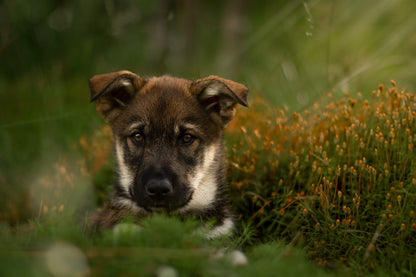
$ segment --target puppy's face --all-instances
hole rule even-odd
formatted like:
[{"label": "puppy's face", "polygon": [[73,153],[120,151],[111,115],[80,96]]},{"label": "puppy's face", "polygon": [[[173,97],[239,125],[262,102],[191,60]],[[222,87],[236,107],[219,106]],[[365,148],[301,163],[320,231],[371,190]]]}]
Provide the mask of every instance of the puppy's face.
[{"label": "puppy's face", "polygon": [[191,95],[184,85],[184,80],[165,78],[163,79],[151,79],[137,94],[130,104],[112,122],[115,138],[117,159],[121,178],[120,185],[131,199],[140,207],[147,209],[161,208],[169,210],[174,210],[185,206],[192,200],[196,190],[200,187],[202,180],[196,181],[197,176],[204,175],[205,187],[209,187],[209,192],[206,196],[207,203],[213,200],[215,193],[215,173],[218,164],[214,161],[222,158],[218,156],[220,147],[221,130],[219,126],[212,121],[195,97]]},{"label": "puppy's face", "polygon": [[177,210],[184,212],[195,209],[200,210],[211,205],[215,200],[223,174],[222,128],[234,117],[236,103],[245,104],[247,89],[242,85],[216,77],[210,77],[192,82],[187,80],[169,77],[161,77],[144,80],[132,73],[124,71],[108,74],[95,76],[90,81],[92,100],[96,102],[98,110],[111,125],[114,133],[116,158],[118,163],[119,179],[116,188],[121,202],[137,209],[143,209],[147,211],[162,210],[172,211]]}]

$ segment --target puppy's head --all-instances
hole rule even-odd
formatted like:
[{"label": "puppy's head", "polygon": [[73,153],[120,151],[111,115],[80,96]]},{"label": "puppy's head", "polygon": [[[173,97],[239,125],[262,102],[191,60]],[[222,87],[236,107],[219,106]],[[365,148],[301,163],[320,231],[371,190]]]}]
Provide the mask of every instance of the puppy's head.
[{"label": "puppy's head", "polygon": [[160,209],[186,211],[203,209],[212,205],[220,192],[220,187],[224,172],[222,142],[222,130],[235,115],[235,107],[237,103],[247,106],[247,88],[241,84],[215,76],[192,81],[165,76],[146,79],[128,71],[93,76],[90,80],[91,100],[95,102],[98,111],[112,127],[114,136],[116,156],[118,164],[119,180],[116,188],[119,201],[137,209],[149,211]]}]

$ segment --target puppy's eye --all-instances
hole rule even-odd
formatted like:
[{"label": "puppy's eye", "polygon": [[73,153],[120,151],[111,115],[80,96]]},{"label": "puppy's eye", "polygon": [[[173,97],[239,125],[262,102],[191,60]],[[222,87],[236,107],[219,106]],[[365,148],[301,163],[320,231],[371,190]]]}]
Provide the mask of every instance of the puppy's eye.
[{"label": "puppy's eye", "polygon": [[183,136],[182,134],[181,141],[180,139],[181,144],[185,145],[189,145],[193,143],[195,139],[195,137],[193,135],[186,133]]},{"label": "puppy's eye", "polygon": [[144,137],[142,133],[138,132],[134,132],[131,136],[132,141],[136,144],[138,144],[143,143],[144,139]]}]

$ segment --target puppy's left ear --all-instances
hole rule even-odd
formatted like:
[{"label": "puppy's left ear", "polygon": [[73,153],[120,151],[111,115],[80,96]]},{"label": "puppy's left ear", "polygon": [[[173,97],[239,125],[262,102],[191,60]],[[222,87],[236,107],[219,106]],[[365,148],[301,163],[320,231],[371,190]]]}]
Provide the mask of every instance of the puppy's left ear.
[{"label": "puppy's left ear", "polygon": [[201,104],[208,112],[214,121],[222,127],[226,127],[229,122],[233,119],[236,113],[235,105],[238,103],[246,107],[248,107],[247,99],[248,91],[247,87],[242,84],[216,76],[212,75],[202,79],[195,80],[191,85],[191,91],[198,99]]}]

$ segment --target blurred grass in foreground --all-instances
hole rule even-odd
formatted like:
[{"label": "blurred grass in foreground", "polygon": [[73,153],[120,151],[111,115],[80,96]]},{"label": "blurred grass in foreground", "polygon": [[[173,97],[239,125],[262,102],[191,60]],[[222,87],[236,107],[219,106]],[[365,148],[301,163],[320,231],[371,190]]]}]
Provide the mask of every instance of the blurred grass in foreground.
[{"label": "blurred grass in foreground", "polygon": [[[255,274],[263,276],[275,276],[276,272],[291,276],[307,275],[312,276],[332,276],[308,262],[301,251],[277,242],[254,247],[246,253],[249,257],[249,264],[244,266],[233,263],[234,248],[239,245],[227,240],[221,241],[207,241],[194,232],[199,223],[192,220],[182,222],[177,219],[157,215],[144,221],[141,228],[127,222],[115,231],[105,232],[102,237],[93,238],[82,235],[82,231],[72,219],[55,215],[49,215],[47,220],[41,222],[35,221],[16,228],[8,228],[0,225],[0,242],[2,246],[0,250],[0,276],[147,276],[251,276]],[[228,245],[228,249],[221,246]]]}]

